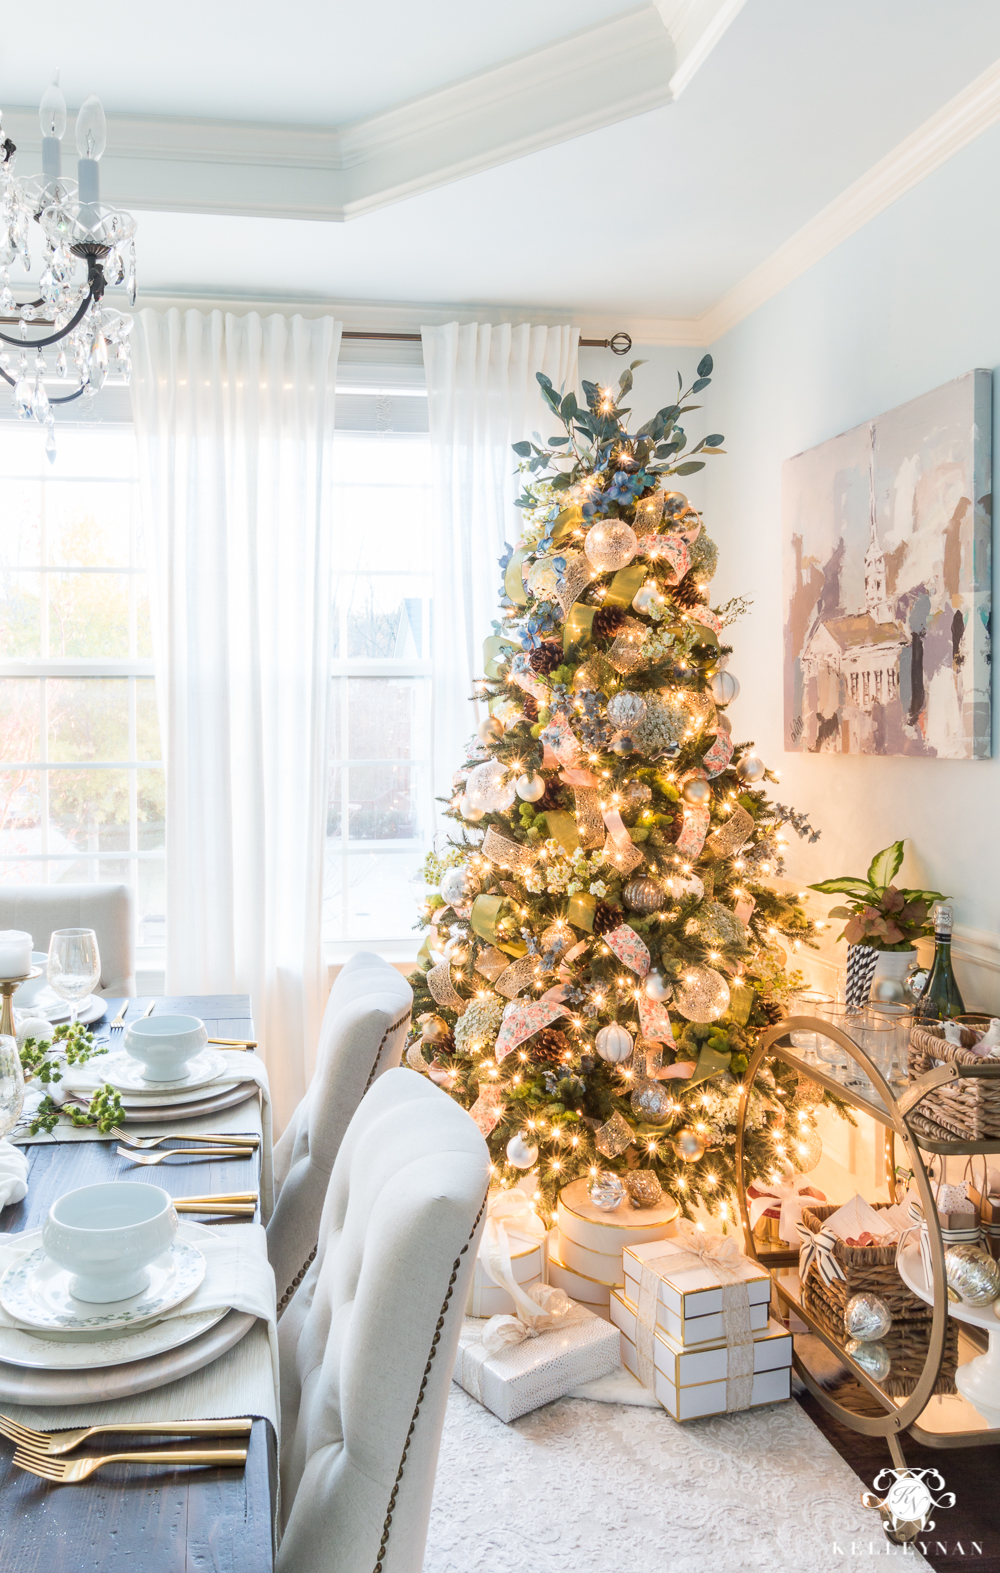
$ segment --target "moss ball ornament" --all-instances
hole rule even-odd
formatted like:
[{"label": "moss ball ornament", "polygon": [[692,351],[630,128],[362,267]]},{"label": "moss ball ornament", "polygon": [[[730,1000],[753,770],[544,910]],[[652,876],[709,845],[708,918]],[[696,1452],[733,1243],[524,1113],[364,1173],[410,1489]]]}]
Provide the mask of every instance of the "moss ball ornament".
[{"label": "moss ball ornament", "polygon": [[466,1055],[488,1052],[493,1049],[502,1024],[505,1001],[497,995],[483,1000],[472,1001],[457,1022],[454,1033],[456,1052]]},{"label": "moss ball ornament", "polygon": [[703,903],[696,914],[690,918],[685,926],[685,934],[699,939],[712,950],[738,949],[741,953],[747,949],[747,931],[745,926],[733,912],[717,901],[708,901]]},{"label": "moss ball ornament", "polygon": [[712,579],[717,569],[719,557],[719,550],[717,545],[703,529],[691,547],[691,570],[696,580],[704,583]]}]

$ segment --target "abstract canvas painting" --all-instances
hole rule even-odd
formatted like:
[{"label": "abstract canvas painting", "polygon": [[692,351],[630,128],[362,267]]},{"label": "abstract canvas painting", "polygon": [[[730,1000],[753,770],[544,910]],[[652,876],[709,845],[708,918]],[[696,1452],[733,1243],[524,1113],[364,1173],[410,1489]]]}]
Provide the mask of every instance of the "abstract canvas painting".
[{"label": "abstract canvas painting", "polygon": [[990,752],[991,374],[977,369],[785,462],[783,480],[785,746],[787,750],[947,758],[987,758]]}]

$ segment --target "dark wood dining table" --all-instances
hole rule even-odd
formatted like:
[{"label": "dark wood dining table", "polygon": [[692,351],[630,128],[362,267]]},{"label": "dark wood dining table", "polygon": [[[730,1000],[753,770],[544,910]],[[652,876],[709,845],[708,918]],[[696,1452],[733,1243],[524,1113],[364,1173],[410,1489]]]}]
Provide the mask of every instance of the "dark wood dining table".
[{"label": "dark wood dining table", "polygon": [[[7,1573],[272,1573],[272,1531],[277,1475],[276,1440],[269,1420],[255,1419],[244,1470],[111,1464],[79,1485],[51,1485],[12,1466],[13,1445],[0,1436],[0,1571]],[[116,1155],[117,1139],[24,1146],[30,1164],[27,1198],[0,1211],[0,1229],[11,1232],[40,1227],[53,1201],[65,1192],[93,1182],[145,1176],[177,1197],[259,1188],[260,1158],[240,1159],[162,1165],[145,1172]],[[157,998],[157,1011],[200,1016],[213,1036],[246,1039],[255,1037],[248,995]],[[126,1437],[103,1449],[99,1438],[79,1452],[116,1451],[131,1444]],[[143,1013],[149,997],[129,1002],[126,1021]],[[109,1016],[92,1028],[96,1037],[107,1037]]]}]

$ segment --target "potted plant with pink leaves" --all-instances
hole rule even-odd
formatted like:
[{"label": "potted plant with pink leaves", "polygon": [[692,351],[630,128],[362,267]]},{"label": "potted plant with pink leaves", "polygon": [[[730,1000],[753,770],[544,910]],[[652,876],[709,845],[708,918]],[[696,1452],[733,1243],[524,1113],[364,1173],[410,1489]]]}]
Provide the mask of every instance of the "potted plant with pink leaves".
[{"label": "potted plant with pink leaves", "polygon": [[894,881],[904,858],[904,841],[900,839],[875,855],[865,878],[845,876],[816,883],[809,887],[823,894],[844,896],[847,902],[831,909],[828,917],[847,920],[840,938],[848,942],[847,981],[847,1005],[860,1007],[872,994],[887,1003],[901,1003],[907,998],[906,975],[917,963],[916,939],[933,935],[932,912],[934,903],[945,899],[941,892],[897,886]]}]

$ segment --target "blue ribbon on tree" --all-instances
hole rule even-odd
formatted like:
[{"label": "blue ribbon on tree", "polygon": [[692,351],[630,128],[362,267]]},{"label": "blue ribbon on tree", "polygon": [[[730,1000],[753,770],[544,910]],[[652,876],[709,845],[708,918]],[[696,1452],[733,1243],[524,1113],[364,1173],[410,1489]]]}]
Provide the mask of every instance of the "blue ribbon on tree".
[{"label": "blue ribbon on tree", "polygon": [[815,1262],[820,1275],[827,1286],[838,1279],[846,1281],[845,1275],[834,1254],[834,1250],[838,1237],[832,1230],[824,1229],[814,1233],[799,1221],[796,1226],[802,1242],[799,1258],[799,1281],[804,1285],[809,1267]]}]

